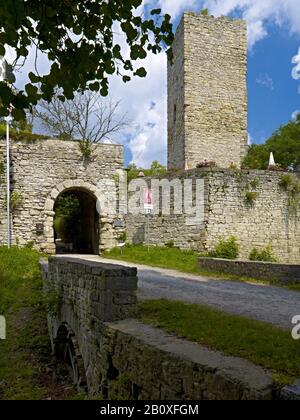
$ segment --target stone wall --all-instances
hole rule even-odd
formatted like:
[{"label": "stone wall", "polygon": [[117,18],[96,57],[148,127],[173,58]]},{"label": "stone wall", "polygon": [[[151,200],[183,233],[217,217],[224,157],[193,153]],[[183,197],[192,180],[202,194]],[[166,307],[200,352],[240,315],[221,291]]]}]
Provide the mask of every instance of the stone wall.
[{"label": "stone wall", "polygon": [[[49,303],[55,297],[49,309],[49,330],[54,353],[64,361],[68,362],[69,351],[73,349],[73,370],[79,374],[76,384],[83,385],[87,381],[88,390],[91,395],[98,395],[101,399],[148,400],[271,400],[280,398],[279,390],[270,373],[241,358],[229,357],[196,344],[176,337],[159,329],[148,326],[132,318],[136,313],[137,272],[135,268],[129,268],[74,258],[58,257],[50,257],[49,264],[43,261],[42,266],[45,287],[49,294]],[[299,395],[293,391],[284,393],[286,399],[299,399]],[[66,349],[71,339],[72,346]]]},{"label": "stone wall", "polygon": [[232,163],[240,167],[242,159],[245,155],[247,150],[247,98],[246,75],[247,53],[246,22],[225,17],[217,18],[187,13],[183,17],[178,29],[173,46],[174,56],[174,63],[168,65],[168,164],[169,168],[193,168],[200,162],[207,160],[215,161],[222,168],[228,168]]},{"label": "stone wall", "polygon": [[174,62],[172,66],[168,62],[168,168],[184,168],[185,156],[185,130],[184,119],[185,113],[184,104],[184,88],[185,84],[184,75],[184,46],[184,21],[182,20],[177,29],[176,35],[173,44]]},{"label": "stone wall", "polygon": [[[55,201],[60,194],[68,190],[81,190],[91,194],[96,199],[107,199],[112,189],[113,178],[117,169],[123,168],[123,146],[99,144],[94,146],[91,160],[84,159],[78,147],[78,142],[51,140],[38,140],[31,143],[13,141],[11,145],[11,174],[12,190],[21,193],[23,200],[22,204],[12,214],[12,243],[23,246],[31,242],[39,250],[51,253],[55,252],[53,224],[54,209]],[[100,250],[109,249],[116,245],[116,235],[111,218],[100,215],[100,239],[99,244]],[[4,203],[5,199],[5,183],[2,181],[0,199],[0,243],[6,243],[6,212]],[[6,159],[5,142],[0,140],[0,159]]]},{"label": "stone wall", "polygon": [[[294,205],[290,204],[290,196],[280,184],[283,173],[276,173],[268,171],[216,171],[209,178],[209,218],[206,231],[206,247],[210,250],[216,245],[220,238],[236,237],[241,247],[240,257],[247,259],[253,248],[262,249],[271,244],[275,256],[280,262],[293,263],[300,263],[300,206],[298,195],[298,203]],[[253,198],[253,203],[246,199],[250,192]]]},{"label": "stone wall", "polygon": [[300,264],[284,264],[264,262],[237,260],[231,260],[208,258],[199,258],[199,267],[204,270],[214,273],[230,274],[245,277],[270,281],[275,281],[281,284],[286,285],[300,283]]},{"label": "stone wall", "polygon": [[127,231],[127,238],[129,242],[138,243],[149,241],[150,244],[163,246],[172,241],[175,246],[202,251],[208,251],[213,249],[220,239],[227,239],[231,236],[235,236],[240,246],[240,257],[247,259],[253,248],[263,249],[270,244],[273,248],[274,254],[280,262],[295,263],[300,263],[300,206],[295,203],[291,206],[289,194],[279,184],[284,173],[276,173],[269,171],[200,170],[193,170],[182,173],[173,174],[173,178],[177,177],[181,179],[189,178],[198,179],[205,179],[204,210],[203,224],[192,224],[184,214],[178,215],[164,216],[159,213],[153,216],[150,223],[149,238],[147,236],[147,221],[144,215],[130,215],[126,217]]},{"label": "stone wall", "polygon": [[99,391],[101,380],[99,372],[99,353],[101,337],[99,329],[103,322],[120,320],[134,316],[136,312],[137,269],[133,268],[127,268],[108,264],[104,264],[64,257],[50,257],[49,263],[42,263],[43,274],[46,289],[51,297],[55,297],[55,302],[52,303],[48,321],[51,341],[54,352],[58,353],[67,338],[63,333],[66,326],[75,334],[83,360],[84,370],[81,375],[85,375],[88,387],[91,393]]},{"label": "stone wall", "polygon": [[[106,362],[99,366],[103,382],[102,383],[101,394],[107,399],[160,400],[270,400],[275,398],[276,387],[270,374],[262,369],[240,358],[228,357],[219,352],[211,351],[195,343],[175,337],[163,331],[143,324],[136,320],[125,320],[115,323],[104,324],[101,331],[102,339],[100,347],[102,356],[101,360]],[[109,374],[114,371],[114,375]]]}]

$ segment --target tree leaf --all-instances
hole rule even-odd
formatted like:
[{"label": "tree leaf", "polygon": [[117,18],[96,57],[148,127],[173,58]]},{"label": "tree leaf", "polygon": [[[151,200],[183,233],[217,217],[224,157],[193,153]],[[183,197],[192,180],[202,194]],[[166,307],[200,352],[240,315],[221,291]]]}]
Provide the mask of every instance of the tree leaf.
[{"label": "tree leaf", "polygon": [[134,74],[138,76],[139,77],[143,78],[147,76],[147,72],[145,68],[140,68],[136,70]]}]

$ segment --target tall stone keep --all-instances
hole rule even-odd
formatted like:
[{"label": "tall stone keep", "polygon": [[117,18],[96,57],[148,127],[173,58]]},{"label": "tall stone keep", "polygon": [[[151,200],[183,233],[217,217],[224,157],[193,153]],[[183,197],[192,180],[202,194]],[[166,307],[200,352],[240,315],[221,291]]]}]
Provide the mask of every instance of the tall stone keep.
[{"label": "tall stone keep", "polygon": [[233,20],[226,17],[217,18],[189,13],[185,13],[178,28],[173,45],[174,59],[173,64],[168,64],[168,164],[169,168],[191,169],[204,160],[215,161],[220,168],[228,168],[232,163],[239,168],[247,149],[247,87],[246,83],[247,49],[246,22],[239,20]]}]

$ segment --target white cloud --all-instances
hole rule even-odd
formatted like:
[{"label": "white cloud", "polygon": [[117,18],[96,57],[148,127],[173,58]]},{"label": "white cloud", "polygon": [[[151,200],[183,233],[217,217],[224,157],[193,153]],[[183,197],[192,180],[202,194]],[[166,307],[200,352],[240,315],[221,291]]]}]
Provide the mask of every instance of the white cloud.
[{"label": "white cloud", "polygon": [[255,44],[255,43],[262,39],[268,34],[267,25],[270,22],[280,26],[287,24],[291,33],[295,33],[300,34],[300,23],[299,0],[205,0],[205,4],[214,16],[226,15],[237,12],[248,22],[248,41],[250,50]]},{"label": "white cloud", "polygon": [[[163,11],[171,14],[174,19],[178,18],[182,12],[190,10],[198,12],[202,9],[207,7],[210,13],[215,16],[227,15],[236,13],[248,22],[248,40],[249,48],[252,48],[256,42],[264,38],[268,34],[267,25],[270,21],[280,26],[287,24],[291,33],[295,33],[300,34],[300,23],[299,0],[205,0],[201,1],[197,0],[157,0],[157,4],[161,7]],[[154,0],[144,0],[144,5],[154,4]]]},{"label": "white cloud", "polygon": [[[166,135],[167,131],[166,94],[165,59],[147,58],[148,77],[144,82],[132,82],[133,87],[127,87],[132,94],[130,101],[131,114],[136,122],[137,127],[131,132],[132,138],[128,145],[133,155],[133,159],[142,166],[149,164],[154,158],[165,162],[166,156]],[[204,0],[200,2],[196,0],[159,0],[155,3],[151,0],[145,0],[143,5],[150,5],[162,7],[163,12],[171,14],[174,20],[180,17],[183,11],[189,10],[198,12],[202,9],[208,7],[210,13],[216,16],[235,14],[247,20],[248,28],[248,41],[249,49],[253,48],[256,43],[268,35],[268,24],[273,23],[279,26],[287,25],[291,33],[300,33],[300,23],[299,0]],[[156,112],[153,121],[157,122],[154,128],[150,128],[146,125],[150,112],[147,107],[151,101],[157,102],[157,107],[163,114]],[[266,74],[258,78],[258,83],[270,89],[274,88],[273,80]],[[139,85],[144,94],[139,93],[136,99],[136,83]],[[152,60],[157,64],[154,66]],[[153,89],[150,88],[154,82]]]},{"label": "white cloud", "polygon": [[[149,73],[146,79],[135,78],[129,83],[125,85],[119,78],[113,77],[111,81],[111,95],[116,98],[122,98],[122,110],[126,112],[133,124],[119,141],[127,145],[131,151],[134,160],[138,165],[147,166],[155,159],[165,163],[166,159],[167,127],[167,109],[166,100],[167,96],[166,65],[166,54],[162,53],[156,56],[150,55],[143,63]],[[246,19],[248,24],[248,39],[249,49],[253,48],[256,43],[268,35],[268,25],[272,23],[289,28],[290,32],[300,34],[300,23],[299,0],[171,0],[145,0],[139,9],[141,13],[145,12],[145,6],[161,7],[164,13],[170,13],[175,21],[183,12],[189,10],[198,12],[202,9],[208,7],[211,14],[216,16],[234,14]],[[32,55],[19,79],[19,83],[24,84],[25,80],[25,70],[33,69],[34,55]],[[300,79],[300,49],[298,54],[295,58],[293,75]],[[261,83],[267,87],[272,88],[271,80],[259,78]],[[47,64],[41,56],[39,68],[47,69]],[[126,50],[124,40],[122,44]],[[156,106],[151,106],[154,102]]]},{"label": "white cloud", "polygon": [[122,98],[121,107],[123,112],[126,112],[131,124],[120,141],[126,144],[132,153],[133,160],[138,166],[146,167],[150,165],[153,160],[158,160],[162,163],[166,163],[167,145],[167,61],[165,53],[149,56],[143,63],[147,70],[148,74],[146,78],[133,78],[130,83],[124,84],[118,77],[113,77],[111,81],[111,93],[113,97]]},{"label": "white cloud", "polygon": [[[292,64],[296,64],[295,65],[292,70],[292,78],[295,80],[299,80],[300,78],[300,46],[298,52],[292,59]],[[299,84],[297,92],[300,94],[300,86]],[[293,119],[296,119],[297,115],[297,113],[295,117],[292,116]],[[297,111],[296,110],[293,114],[294,116],[295,112],[300,113]]]},{"label": "white cloud", "polygon": [[249,131],[248,134],[248,146],[251,146],[253,143],[253,139]]},{"label": "white cloud", "polygon": [[300,113],[300,110],[297,110],[293,112],[291,116],[292,120],[294,120],[295,121]]},{"label": "white cloud", "polygon": [[267,74],[263,74],[265,75],[260,75],[256,80],[256,82],[260,85],[261,85],[266,88],[272,90],[274,90],[274,82],[272,78]]},{"label": "white cloud", "polygon": [[[135,64],[136,67],[143,66],[147,69],[147,77],[143,78],[133,77],[130,83],[124,84],[119,77],[113,76],[110,82],[110,93],[113,97],[122,98],[121,107],[121,112],[126,113],[131,123],[128,129],[124,132],[119,141],[127,146],[132,154],[132,161],[139,166],[144,167],[149,167],[153,160],[158,160],[162,163],[166,163],[167,146],[167,55],[163,52],[156,55],[148,55],[146,59],[142,61],[138,60]],[[129,49],[121,32],[116,25],[115,32],[115,41],[120,45],[125,56],[129,54]]]},{"label": "white cloud", "polygon": [[[195,10],[199,10],[199,0],[159,0],[158,3],[164,13],[166,13],[170,14],[173,18],[174,19],[178,17],[182,12],[191,10],[191,11]],[[153,4],[153,2],[154,1],[148,0],[144,3]]]},{"label": "white cloud", "polygon": [[298,54],[292,58],[292,63],[295,64],[292,71],[292,78],[295,80],[299,80],[300,78],[300,48],[299,46]]}]

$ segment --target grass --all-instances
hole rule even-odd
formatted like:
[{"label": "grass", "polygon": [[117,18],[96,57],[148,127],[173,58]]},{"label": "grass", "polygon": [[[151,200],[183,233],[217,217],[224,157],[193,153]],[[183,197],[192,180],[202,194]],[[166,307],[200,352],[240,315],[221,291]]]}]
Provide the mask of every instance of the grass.
[{"label": "grass", "polygon": [[36,252],[30,249],[19,249],[15,247],[9,250],[5,247],[0,247],[0,313],[4,315],[16,311],[21,308],[39,305],[39,298],[41,294],[42,284],[38,263],[41,256]]},{"label": "grass", "polygon": [[[7,340],[0,340],[0,400],[77,399],[87,398],[77,394],[64,376],[56,373],[56,366],[51,358],[46,320],[46,302],[43,292],[38,262],[41,255],[31,249],[20,249],[16,247],[9,250],[0,246],[0,314],[7,318]],[[276,378],[282,383],[291,383],[293,377],[300,377],[300,360],[299,343],[292,340],[289,333],[266,324],[240,317],[232,316],[205,307],[161,300],[141,303],[140,317],[146,323],[160,327],[170,332],[223,352],[229,355],[240,356],[271,370]],[[159,263],[163,266],[172,262],[172,268],[184,271],[186,263],[193,274],[193,263],[196,270],[197,254],[169,248],[160,258]],[[141,262],[149,264],[158,262],[150,260],[157,250],[150,249],[149,256]],[[147,250],[141,248],[136,257],[138,263]],[[122,256],[126,260],[127,247]],[[116,258],[114,250],[110,257]],[[185,257],[182,262],[183,253]]]},{"label": "grass", "polygon": [[198,260],[199,256],[196,252],[180,250],[180,249],[172,247],[150,247],[148,251],[148,247],[140,245],[127,245],[122,249],[116,248],[111,251],[104,254],[105,257],[109,258],[113,258],[126,261],[164,268],[173,269],[189,273],[197,274],[201,271],[198,268]]},{"label": "grass", "polygon": [[51,352],[47,329],[45,301],[42,289],[42,282],[38,263],[41,255],[30,249],[20,249],[15,247],[10,250],[4,247],[0,247],[0,314],[6,316],[7,326],[7,340],[0,340],[0,400],[37,400],[50,398],[55,399],[72,399],[75,393],[66,378],[60,377],[55,372],[56,365],[50,356]]},{"label": "grass", "polygon": [[238,316],[230,315],[204,306],[187,304],[179,302],[164,300],[140,302],[140,317],[143,322],[198,343],[211,349],[220,351],[227,355],[241,357],[271,371],[275,380],[281,385],[293,383],[294,378],[300,378],[300,361],[299,342],[293,340],[290,333],[265,323]]},{"label": "grass", "polygon": [[193,274],[210,278],[233,281],[248,282],[264,285],[274,285],[286,288],[295,291],[300,291],[300,284],[296,284],[284,286],[275,281],[266,281],[233,275],[218,273],[213,273],[200,269],[198,265],[199,253],[188,250],[183,250],[173,247],[157,247],[151,246],[148,251],[148,247],[141,245],[126,245],[123,249],[115,248],[109,252],[105,252],[103,256],[109,259],[113,259],[163,268],[176,270],[185,273]]}]

